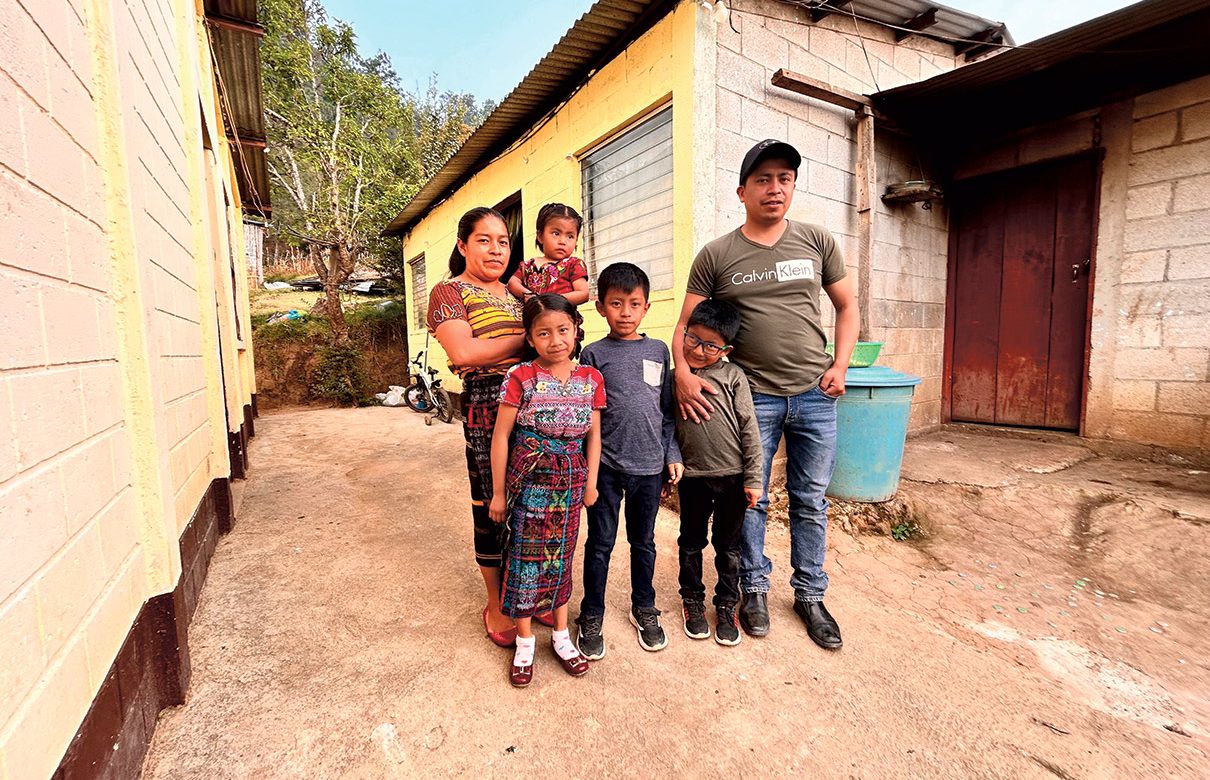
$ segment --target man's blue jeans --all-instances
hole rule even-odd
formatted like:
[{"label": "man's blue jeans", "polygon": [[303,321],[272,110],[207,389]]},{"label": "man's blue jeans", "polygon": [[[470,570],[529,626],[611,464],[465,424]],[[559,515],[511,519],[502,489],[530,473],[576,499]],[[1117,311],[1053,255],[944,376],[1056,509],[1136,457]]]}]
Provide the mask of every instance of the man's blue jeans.
[{"label": "man's blue jeans", "polygon": [[741,587],[744,592],[769,592],[772,563],[764,553],[769,481],[772,463],[783,435],[786,441],[786,475],[790,522],[792,575],[790,579],[797,600],[809,602],[823,600],[829,579],[823,569],[826,549],[826,512],[828,505],[825,494],[835,462],[837,401],[817,387],[798,395],[783,397],[752,392],[762,443],[764,462],[764,493],[755,508],[747,510],[744,520],[741,549]]}]

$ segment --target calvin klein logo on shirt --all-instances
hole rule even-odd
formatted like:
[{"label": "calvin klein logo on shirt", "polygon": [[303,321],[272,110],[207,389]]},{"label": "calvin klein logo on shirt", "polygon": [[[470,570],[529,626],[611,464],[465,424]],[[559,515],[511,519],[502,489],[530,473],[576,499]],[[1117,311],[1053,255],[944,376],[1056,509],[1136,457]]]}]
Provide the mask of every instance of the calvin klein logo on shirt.
[{"label": "calvin klein logo on shirt", "polygon": [[730,281],[732,285],[739,285],[772,280],[779,282],[813,279],[815,275],[813,262],[810,258],[785,260],[776,263],[774,268],[748,272],[737,272],[731,276]]}]

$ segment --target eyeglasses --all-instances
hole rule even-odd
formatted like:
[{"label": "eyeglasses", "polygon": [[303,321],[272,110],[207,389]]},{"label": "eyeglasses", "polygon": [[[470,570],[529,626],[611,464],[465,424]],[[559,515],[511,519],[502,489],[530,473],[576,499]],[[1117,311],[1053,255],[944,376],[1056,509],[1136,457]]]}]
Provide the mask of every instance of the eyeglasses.
[{"label": "eyeglasses", "polygon": [[729,347],[716,344],[712,342],[702,340],[690,332],[686,329],[683,333],[686,346],[690,349],[694,349],[700,346],[705,354],[713,357],[722,354],[727,351]]}]

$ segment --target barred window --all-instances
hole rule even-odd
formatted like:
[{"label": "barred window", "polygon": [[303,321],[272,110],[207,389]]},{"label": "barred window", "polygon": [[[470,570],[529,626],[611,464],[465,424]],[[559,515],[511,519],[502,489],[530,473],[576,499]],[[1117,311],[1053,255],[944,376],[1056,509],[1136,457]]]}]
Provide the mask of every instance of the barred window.
[{"label": "barred window", "polygon": [[671,290],[673,283],[673,240],[672,111],[669,107],[625,132],[585,157],[582,163],[582,189],[585,213],[584,254],[594,281],[602,269],[615,262],[631,262],[644,270],[650,278],[652,290]]},{"label": "barred window", "polygon": [[428,293],[426,279],[425,255],[423,253],[408,262],[411,269],[412,281],[412,291],[415,314],[416,327],[422,329],[426,327],[426,322],[428,302]]}]

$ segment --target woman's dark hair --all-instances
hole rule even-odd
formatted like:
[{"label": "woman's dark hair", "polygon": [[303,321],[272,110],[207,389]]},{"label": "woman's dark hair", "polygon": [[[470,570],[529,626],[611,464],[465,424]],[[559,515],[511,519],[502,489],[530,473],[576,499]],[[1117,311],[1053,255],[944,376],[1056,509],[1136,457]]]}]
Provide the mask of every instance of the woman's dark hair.
[{"label": "woman's dark hair", "polygon": [[559,203],[548,203],[541,207],[537,215],[535,243],[538,249],[544,251],[541,239],[544,228],[549,220],[559,218],[573,219],[576,223],[577,234],[581,229],[583,224],[582,216],[572,207]]},{"label": "woman's dark hair", "polygon": [[[466,212],[459,221],[457,231],[457,238],[464,243],[468,241],[476,225],[485,218],[494,217],[507,226],[505,219],[497,210],[487,207],[476,207]],[[466,270],[466,259],[455,242],[449,261],[449,271],[451,277],[459,276]]]},{"label": "woman's dark hair", "polygon": [[529,333],[538,317],[547,312],[559,312],[568,316],[576,328],[575,345],[571,356],[573,360],[579,356],[585,335],[582,325],[583,319],[576,307],[562,295],[549,293],[532,296],[523,306],[522,322],[527,337],[522,352],[522,361],[531,361],[539,355],[528,339]]},{"label": "woman's dark hair", "polygon": [[730,303],[714,299],[707,299],[698,303],[691,312],[686,326],[699,325],[717,332],[723,339],[726,345],[731,344],[737,335],[741,325],[741,316],[738,310]]}]

